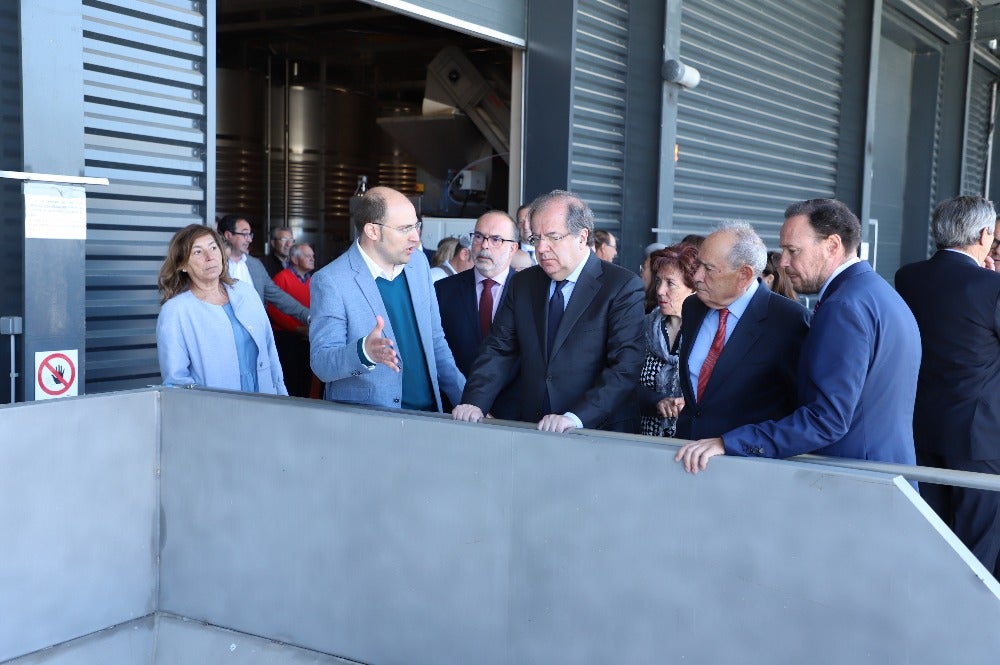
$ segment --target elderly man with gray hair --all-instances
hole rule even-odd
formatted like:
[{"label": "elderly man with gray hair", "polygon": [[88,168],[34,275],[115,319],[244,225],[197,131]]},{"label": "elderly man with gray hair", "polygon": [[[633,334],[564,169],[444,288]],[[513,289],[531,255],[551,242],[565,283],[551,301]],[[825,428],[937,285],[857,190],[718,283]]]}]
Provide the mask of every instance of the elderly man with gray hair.
[{"label": "elderly man with gray hair", "polygon": [[[979,196],[959,196],[938,204],[932,219],[932,231],[938,250],[930,259],[906,265],[896,273],[895,286],[912,312],[919,328],[922,354],[917,385],[913,422],[917,461],[920,465],[993,474],[1000,473],[1000,286],[1000,274],[983,268],[993,242],[997,215],[991,202]],[[921,483],[921,494],[988,570],[1000,578],[1000,492]]]},{"label": "elderly man with gray hair", "polygon": [[701,439],[719,436],[739,426],[784,417],[797,407],[796,375],[802,342],[808,330],[809,312],[800,304],[772,293],[759,281],[766,264],[767,250],[763,242],[747,221],[732,221],[724,223],[702,243],[695,275],[696,296],[685,299],[681,319],[680,378],[685,406],[678,416],[676,437],[687,439]]}]

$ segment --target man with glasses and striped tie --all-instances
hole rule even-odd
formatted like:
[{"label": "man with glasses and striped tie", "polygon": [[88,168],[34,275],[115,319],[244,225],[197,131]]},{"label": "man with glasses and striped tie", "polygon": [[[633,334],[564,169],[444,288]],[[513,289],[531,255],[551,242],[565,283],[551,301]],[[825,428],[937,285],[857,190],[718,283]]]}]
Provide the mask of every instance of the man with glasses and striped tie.
[{"label": "man with glasses and striped tie", "polygon": [[324,399],[340,402],[427,411],[442,411],[441,392],[457,404],[466,380],[457,368],[443,332],[427,260],[421,249],[420,227],[413,204],[402,193],[384,186],[368,189],[350,215],[359,237],[349,250],[313,276],[310,288],[313,317],[310,334],[312,370],[325,385]]},{"label": "man with glasses and striped tie", "polygon": [[645,351],[642,340],[643,300],[642,283],[634,273],[602,261],[592,253],[594,221],[592,210],[573,193],[557,190],[536,199],[530,209],[531,244],[535,247],[539,264],[513,275],[491,331],[473,365],[462,401],[452,412],[455,419],[476,422],[495,409],[498,396],[511,372],[517,372],[517,394],[511,407],[519,420],[536,423],[539,430],[561,432],[577,427],[633,432],[637,426],[637,407],[632,397],[637,386]]}]

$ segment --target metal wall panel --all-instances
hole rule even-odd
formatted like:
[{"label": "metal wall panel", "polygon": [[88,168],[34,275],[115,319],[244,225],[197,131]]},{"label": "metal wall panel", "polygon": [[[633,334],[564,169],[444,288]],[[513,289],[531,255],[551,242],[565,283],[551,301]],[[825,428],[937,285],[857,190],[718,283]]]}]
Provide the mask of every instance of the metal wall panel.
[{"label": "metal wall panel", "polygon": [[752,222],[771,248],[776,246],[784,209],[795,200],[835,195],[845,17],[843,1],[811,0],[789,3],[778,0],[737,0],[720,4],[711,0],[685,0],[682,5],[681,59],[701,71],[701,85],[680,95],[677,127],[679,158],[676,167],[672,234],[675,240],[689,233],[704,233],[721,220],[739,218]]},{"label": "metal wall panel", "polygon": [[578,195],[592,207],[599,227],[617,230],[621,227],[624,179],[626,98],[627,94],[629,0],[580,0],[577,5],[575,26],[570,128],[569,189]]},{"label": "metal wall panel", "polygon": [[89,191],[86,278],[86,392],[91,393],[158,383],[160,378],[155,347],[155,321],[158,310],[157,274],[173,232],[189,223],[203,223],[206,212],[206,43],[206,4],[197,0],[83,0],[85,149],[86,175],[110,178],[110,188]]},{"label": "metal wall panel", "polygon": [[973,65],[971,90],[968,100],[969,123],[964,158],[964,176],[962,184],[962,195],[980,195],[984,194],[986,164],[988,148],[987,144],[990,121],[992,87],[996,78],[990,70],[978,63]]},{"label": "metal wall panel", "polygon": [[360,0],[367,4],[416,17],[493,41],[523,47],[526,34],[526,26],[527,0],[506,0],[499,2],[492,0]]}]

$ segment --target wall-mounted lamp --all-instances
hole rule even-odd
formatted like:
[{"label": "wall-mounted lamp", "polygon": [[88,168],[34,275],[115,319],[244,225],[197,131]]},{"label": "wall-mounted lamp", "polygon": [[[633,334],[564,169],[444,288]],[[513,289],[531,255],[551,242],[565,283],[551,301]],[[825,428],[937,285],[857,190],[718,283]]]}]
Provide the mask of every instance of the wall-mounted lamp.
[{"label": "wall-mounted lamp", "polygon": [[698,70],[691,66],[685,65],[678,60],[671,59],[664,62],[661,70],[663,79],[669,82],[677,84],[685,88],[690,89],[696,87],[700,81],[700,74]]}]

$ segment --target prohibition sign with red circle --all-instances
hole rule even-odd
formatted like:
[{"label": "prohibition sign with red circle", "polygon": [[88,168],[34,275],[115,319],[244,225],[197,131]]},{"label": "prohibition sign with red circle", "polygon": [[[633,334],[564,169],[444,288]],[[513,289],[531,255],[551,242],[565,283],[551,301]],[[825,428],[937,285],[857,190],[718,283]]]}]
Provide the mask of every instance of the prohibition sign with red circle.
[{"label": "prohibition sign with red circle", "polygon": [[[62,353],[52,353],[44,358],[39,365],[37,376],[37,383],[41,390],[47,394],[53,396],[60,396],[66,393],[74,384],[76,377],[76,367],[70,358],[66,355]],[[47,371],[51,374],[58,387],[54,389],[49,389],[43,380],[43,371]],[[54,365],[54,360],[64,360],[69,369],[69,376],[65,377]]]}]

